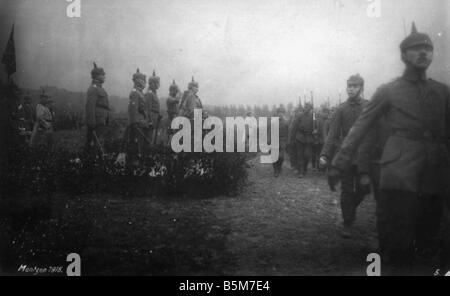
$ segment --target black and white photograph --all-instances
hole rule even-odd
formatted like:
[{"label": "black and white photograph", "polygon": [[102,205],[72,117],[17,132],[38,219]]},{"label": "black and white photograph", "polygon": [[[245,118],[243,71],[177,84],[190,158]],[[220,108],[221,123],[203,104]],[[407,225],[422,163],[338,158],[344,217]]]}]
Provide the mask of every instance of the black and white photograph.
[{"label": "black and white photograph", "polygon": [[[172,290],[205,294],[224,292],[273,291],[272,277],[311,276],[450,276],[450,2],[446,0],[109,0],[0,0],[0,276],[136,276],[163,277],[182,276]],[[215,277],[227,279],[219,285],[212,284]],[[256,281],[241,281],[239,277],[260,279]],[[200,280],[210,276],[211,284]]]}]

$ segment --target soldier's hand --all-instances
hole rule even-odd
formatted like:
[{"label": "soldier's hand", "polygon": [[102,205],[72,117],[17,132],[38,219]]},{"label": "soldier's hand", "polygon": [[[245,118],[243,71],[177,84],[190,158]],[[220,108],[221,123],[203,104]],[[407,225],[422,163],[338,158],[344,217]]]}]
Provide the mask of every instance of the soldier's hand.
[{"label": "soldier's hand", "polygon": [[118,155],[116,160],[114,164],[116,165],[125,166],[126,162],[126,154],[124,153],[119,153],[119,155]]},{"label": "soldier's hand", "polygon": [[370,194],[371,190],[371,185],[370,187],[371,181],[369,175],[365,174],[361,174],[359,180],[361,193],[364,195],[366,195]]},{"label": "soldier's hand", "polygon": [[328,183],[331,191],[336,191],[336,187],[338,184],[340,180],[340,173],[336,168],[330,167],[327,174],[328,178]]},{"label": "soldier's hand", "polygon": [[369,176],[370,175],[365,174],[361,174],[360,179],[360,185],[363,186],[369,186],[371,182],[371,180]]},{"label": "soldier's hand", "polygon": [[326,157],[325,156],[321,156],[319,160],[319,168],[323,170],[324,169],[327,167],[328,163],[328,161]]}]

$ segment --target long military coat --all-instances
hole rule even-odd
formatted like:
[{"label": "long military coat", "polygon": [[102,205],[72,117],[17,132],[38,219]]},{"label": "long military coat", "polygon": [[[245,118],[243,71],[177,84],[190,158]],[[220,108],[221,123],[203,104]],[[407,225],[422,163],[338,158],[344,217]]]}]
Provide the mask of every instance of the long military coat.
[{"label": "long military coat", "polygon": [[411,70],[406,70],[403,76],[379,88],[352,128],[342,145],[341,150],[332,162],[335,167],[343,169],[349,166],[351,158],[368,131],[383,117],[391,133],[388,138],[380,160],[381,169],[380,188],[383,189],[407,191],[417,193],[434,194],[443,193],[447,184],[446,175],[449,163],[447,146],[449,137],[449,88],[443,84],[419,75]]}]

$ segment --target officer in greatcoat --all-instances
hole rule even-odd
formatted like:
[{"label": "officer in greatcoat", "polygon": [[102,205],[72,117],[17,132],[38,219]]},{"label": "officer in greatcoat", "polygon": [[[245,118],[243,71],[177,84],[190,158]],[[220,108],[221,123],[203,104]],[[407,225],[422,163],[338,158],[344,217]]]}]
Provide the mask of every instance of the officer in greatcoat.
[{"label": "officer in greatcoat", "polygon": [[341,172],[348,170],[352,164],[352,160],[360,144],[371,129],[379,123],[380,117],[385,121],[390,133],[383,148],[380,164],[380,186],[379,209],[376,219],[384,221],[388,225],[379,236],[384,238],[386,242],[382,247],[382,259],[388,259],[392,274],[409,274],[413,266],[415,255],[427,252],[436,252],[436,238],[444,209],[444,198],[448,197],[448,178],[449,156],[448,148],[450,129],[449,125],[450,119],[450,94],[448,86],[427,77],[426,72],[433,59],[433,43],[428,35],[417,31],[413,23],[412,32],[400,44],[401,58],[405,65],[405,70],[402,76],[393,81],[379,87],[345,139],[339,152],[334,158],[332,166]]}]

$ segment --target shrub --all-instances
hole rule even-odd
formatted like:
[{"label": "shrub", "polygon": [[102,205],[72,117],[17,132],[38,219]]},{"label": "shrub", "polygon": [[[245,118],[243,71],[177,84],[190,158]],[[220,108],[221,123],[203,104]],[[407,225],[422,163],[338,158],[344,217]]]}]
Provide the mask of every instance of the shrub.
[{"label": "shrub", "polygon": [[59,149],[50,153],[42,148],[32,150],[28,149],[16,149],[12,154],[8,176],[3,182],[2,187],[5,194],[14,196],[50,194],[60,192],[76,195],[94,193],[109,193],[130,196],[168,195],[175,196],[208,197],[220,195],[228,195],[237,193],[246,181],[245,154],[235,153],[182,153],[176,154],[164,147],[155,147],[136,165],[121,166],[115,163],[118,154],[117,147],[121,147],[120,143],[114,142],[104,145],[108,152],[104,157],[96,156],[83,157],[81,154],[70,152],[64,149]]}]

